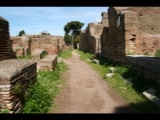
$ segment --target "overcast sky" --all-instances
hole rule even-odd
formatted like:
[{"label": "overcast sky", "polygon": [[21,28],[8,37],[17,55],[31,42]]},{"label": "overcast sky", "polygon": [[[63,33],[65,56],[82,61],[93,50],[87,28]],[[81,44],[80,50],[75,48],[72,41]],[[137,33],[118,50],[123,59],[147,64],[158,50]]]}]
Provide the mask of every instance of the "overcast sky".
[{"label": "overcast sky", "polygon": [[64,36],[64,27],[68,22],[73,21],[79,21],[85,24],[84,25],[82,29],[82,30],[86,29],[87,25],[92,22],[96,23],[100,22],[102,18],[101,13],[103,12],[107,12],[108,8],[107,6],[105,7],[0,7],[0,16],[6,19],[9,23],[9,28],[10,36],[16,36],[18,35],[20,30],[24,30],[26,34],[39,34],[43,31],[46,31],[52,35]]}]

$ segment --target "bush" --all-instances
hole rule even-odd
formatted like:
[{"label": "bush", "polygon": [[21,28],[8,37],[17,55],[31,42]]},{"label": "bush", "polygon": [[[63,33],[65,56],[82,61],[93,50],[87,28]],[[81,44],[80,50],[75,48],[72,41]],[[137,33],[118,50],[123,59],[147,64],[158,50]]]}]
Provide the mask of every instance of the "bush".
[{"label": "bush", "polygon": [[155,57],[160,57],[160,50],[157,50],[155,54]]},{"label": "bush", "polygon": [[65,69],[66,67],[64,63],[62,62],[57,64],[55,70],[53,71],[39,71],[37,74],[37,82],[36,80],[35,84],[29,86],[27,93],[26,91],[25,103],[23,107],[23,113],[47,113],[54,97],[57,95],[58,91],[58,85],[62,84],[62,80],[61,82],[60,77],[62,73]]}]

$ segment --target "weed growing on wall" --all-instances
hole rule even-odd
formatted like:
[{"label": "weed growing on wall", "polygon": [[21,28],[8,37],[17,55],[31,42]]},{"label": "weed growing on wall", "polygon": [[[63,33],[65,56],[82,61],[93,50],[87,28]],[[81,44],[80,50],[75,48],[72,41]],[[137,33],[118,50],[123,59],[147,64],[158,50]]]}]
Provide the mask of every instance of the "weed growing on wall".
[{"label": "weed growing on wall", "polygon": [[157,50],[155,54],[155,57],[159,57],[160,59],[160,50]]},{"label": "weed growing on wall", "polygon": [[58,91],[59,90],[57,86],[63,84],[63,81],[59,79],[62,73],[66,68],[65,64],[62,62],[57,64],[55,70],[53,71],[39,71],[37,74],[37,82],[35,84],[31,85],[30,86],[26,94],[25,103],[23,109],[23,113],[47,113],[54,97],[57,95]]}]

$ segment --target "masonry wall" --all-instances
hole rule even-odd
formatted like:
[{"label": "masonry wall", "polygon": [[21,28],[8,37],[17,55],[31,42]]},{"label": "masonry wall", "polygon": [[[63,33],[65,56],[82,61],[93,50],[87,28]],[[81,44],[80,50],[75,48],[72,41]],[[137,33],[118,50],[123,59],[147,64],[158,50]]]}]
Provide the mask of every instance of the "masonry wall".
[{"label": "masonry wall", "polygon": [[102,55],[109,58],[113,59],[114,61],[118,61],[124,63],[125,61],[125,55],[142,54],[154,55],[159,48],[160,44],[159,43],[159,37],[160,39],[159,31],[160,27],[159,24],[160,16],[158,13],[160,12],[160,8],[158,7],[110,7],[108,10],[108,16],[109,24],[108,31],[106,27],[103,30],[101,42],[102,46]]},{"label": "masonry wall", "polygon": [[[55,54],[59,54],[59,52],[63,50],[65,46],[64,40],[63,37],[59,36],[42,35],[41,35],[28,35],[28,37],[30,37],[30,44],[29,42],[30,47],[30,51],[32,52],[36,49],[44,49],[47,53],[51,55]],[[19,46],[23,47],[22,44],[21,37],[13,37],[11,38],[13,42],[13,46]]]},{"label": "masonry wall", "polygon": [[103,29],[103,27],[108,25],[107,15],[108,14],[104,12],[100,14],[102,15],[102,20],[101,22],[97,24],[93,23],[89,23],[86,29],[86,30],[81,33],[80,44],[80,50],[82,50],[86,52],[89,52],[94,54],[102,52],[101,51],[101,36]]},{"label": "masonry wall", "polygon": [[137,43],[137,47],[136,45],[137,50],[137,54],[143,54],[154,55],[159,48],[160,50],[160,26],[159,22],[160,20],[160,16],[159,11],[160,13],[160,7],[141,7],[137,9],[133,8],[131,9],[135,11],[136,11],[138,16],[138,21],[139,25],[138,28]]},{"label": "masonry wall", "polygon": [[36,66],[36,62],[29,60],[23,60],[13,59],[16,58],[12,50],[12,45],[13,41],[10,40],[9,31],[9,25],[8,21],[1,17],[0,18],[0,112],[6,109],[10,110],[10,113],[20,113],[24,104],[24,100],[25,94],[29,84],[34,82],[36,79],[36,72],[37,68]]},{"label": "masonry wall", "polygon": [[14,58],[14,55],[12,51],[12,45],[11,47],[12,42],[9,37],[9,25],[8,21],[3,18],[0,16],[0,62],[2,60]]},{"label": "masonry wall", "polygon": [[153,56],[139,55],[127,55],[126,58],[126,64],[132,65],[132,69],[137,70],[135,71],[141,72],[146,80],[157,82],[160,86],[160,58],[152,57]]},{"label": "masonry wall", "polygon": [[6,109],[10,110],[10,113],[21,113],[24,102],[25,95],[28,88],[28,85],[35,82],[36,78],[36,70],[37,70],[36,66],[36,62],[29,60],[19,60],[13,59],[11,60],[4,60],[0,62],[0,108],[1,110]]}]

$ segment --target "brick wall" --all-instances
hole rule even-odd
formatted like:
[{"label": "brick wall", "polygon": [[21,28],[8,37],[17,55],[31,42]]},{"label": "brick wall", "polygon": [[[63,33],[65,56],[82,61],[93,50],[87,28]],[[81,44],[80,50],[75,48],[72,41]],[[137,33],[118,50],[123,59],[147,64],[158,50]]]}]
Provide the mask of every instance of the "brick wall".
[{"label": "brick wall", "polygon": [[[8,21],[1,17],[0,18],[0,112],[4,110],[5,109],[9,109],[10,111],[10,113],[20,113],[22,109],[24,103],[24,99],[25,93],[27,89],[29,84],[34,82],[36,79],[36,72],[37,68],[36,66],[36,62],[29,60],[22,60],[12,59],[15,58],[14,54],[12,50],[12,43],[15,41],[10,40],[9,31],[9,25]],[[20,93],[18,92],[19,93],[15,92],[18,90],[19,91],[20,89]]]},{"label": "brick wall", "polygon": [[101,36],[104,26],[108,26],[108,16],[107,18],[108,14],[106,12],[102,12],[101,14],[102,16],[102,20],[101,22],[97,24],[93,23],[89,23],[86,29],[86,30],[81,33],[80,44],[80,50],[82,50],[86,52],[89,52],[94,54],[102,52],[101,51]]},{"label": "brick wall", "polygon": [[[52,54],[57,54],[63,49],[64,49],[65,44],[64,41],[63,37],[59,36],[43,35],[26,35],[31,38],[30,39],[29,47],[26,47],[30,49],[30,52],[34,51],[36,49],[44,49],[47,53],[51,55]],[[22,47],[25,47],[22,44],[21,37],[11,37],[12,41],[13,41],[13,45],[18,45]]]},{"label": "brick wall", "polygon": [[[18,60],[14,59],[16,60],[4,60],[0,62],[0,107],[2,110],[5,109],[9,109],[11,113],[20,113],[24,104],[24,101],[25,93],[27,90],[29,84],[34,82],[36,79],[36,62],[31,61],[27,60]],[[20,90],[20,93],[15,92],[19,89]],[[18,87],[19,85],[19,88]]]},{"label": "brick wall", "polygon": [[101,42],[102,44],[101,49],[102,47],[102,55],[109,58],[113,59],[114,61],[125,62],[125,55],[140,54],[145,54],[154,55],[157,50],[158,50],[160,45],[159,42],[160,38],[159,40],[160,34],[159,36],[160,30],[159,23],[160,15],[158,14],[160,11],[160,7],[110,7],[108,10],[108,16],[109,24],[108,28],[104,28],[103,30]]},{"label": "brick wall", "polygon": [[3,18],[0,16],[0,62],[2,60],[14,58],[14,53],[12,51],[12,45],[11,47],[12,42],[9,37],[9,25],[8,21]]}]

